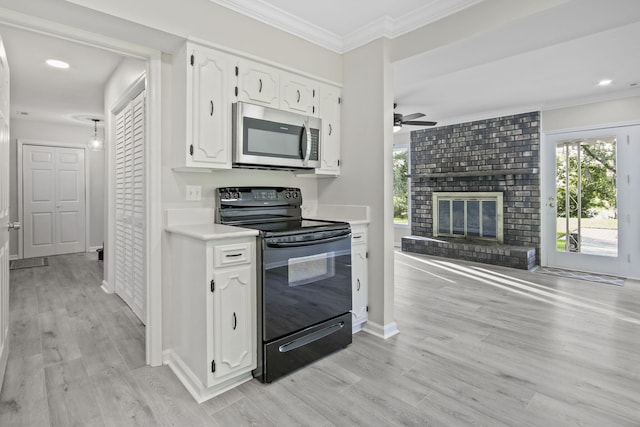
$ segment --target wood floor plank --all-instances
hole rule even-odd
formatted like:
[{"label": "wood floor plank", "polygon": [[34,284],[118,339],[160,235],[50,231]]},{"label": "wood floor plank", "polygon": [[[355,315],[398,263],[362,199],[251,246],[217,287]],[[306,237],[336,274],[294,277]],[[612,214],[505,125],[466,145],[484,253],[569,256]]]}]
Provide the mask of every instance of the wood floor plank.
[{"label": "wood floor plank", "polygon": [[224,393],[206,401],[201,404],[201,405],[208,415],[211,416],[220,411],[228,406],[233,404],[245,398],[245,396],[238,388],[234,388]]},{"label": "wood floor plank", "polygon": [[65,308],[61,308],[52,311],[48,311],[40,313],[39,320],[42,344],[42,353],[45,366],[55,363],[64,362],[72,360],[81,357],[81,355],[75,335],[72,330],[68,315]]},{"label": "wood floor plank", "polygon": [[245,398],[234,403],[215,413],[211,418],[213,421],[214,425],[221,427],[231,426],[238,427],[252,427],[256,426],[273,427],[277,426],[272,422],[262,413],[252,403],[249,399]]},{"label": "wood floor plank", "polygon": [[22,427],[49,426],[49,419],[47,401],[45,390],[43,362],[42,354],[25,357],[10,357],[7,366],[4,381],[0,395],[0,426]]},{"label": "wood floor plank", "polygon": [[289,391],[282,385],[275,383],[267,385],[255,381],[251,381],[241,385],[239,389],[247,398],[257,408],[271,421],[278,426],[303,426],[320,427],[330,425],[329,421],[314,409],[298,398],[296,394]]},{"label": "wood floor plank", "polygon": [[96,399],[106,426],[118,427],[123,426],[155,426],[160,425],[162,420],[157,418],[148,402],[137,384],[129,372],[124,373],[113,368],[90,377],[96,393]]},{"label": "wood floor plank", "polygon": [[140,388],[141,393],[149,404],[155,417],[162,425],[171,426],[178,426],[182,425],[193,427],[210,425],[211,421],[204,407],[196,403],[186,391],[179,381],[167,366],[156,368],[144,367],[133,370],[132,374]]}]

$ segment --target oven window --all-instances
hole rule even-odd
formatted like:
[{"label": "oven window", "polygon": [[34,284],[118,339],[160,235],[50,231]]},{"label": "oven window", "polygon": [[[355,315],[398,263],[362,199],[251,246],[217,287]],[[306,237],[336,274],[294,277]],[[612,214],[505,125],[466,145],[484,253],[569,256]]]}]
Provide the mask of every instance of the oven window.
[{"label": "oven window", "polygon": [[335,276],[335,252],[330,252],[303,257],[289,259],[288,282],[289,286],[297,286],[315,282],[324,279]]}]

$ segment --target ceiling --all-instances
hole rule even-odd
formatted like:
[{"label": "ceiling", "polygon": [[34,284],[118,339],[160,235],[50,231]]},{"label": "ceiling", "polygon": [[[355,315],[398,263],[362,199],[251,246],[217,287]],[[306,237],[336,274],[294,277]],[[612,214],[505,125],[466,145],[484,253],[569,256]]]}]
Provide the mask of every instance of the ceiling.
[{"label": "ceiling", "polygon": [[[640,35],[640,2],[636,0],[568,0],[559,6],[511,22],[397,62],[393,65],[396,112],[406,114],[421,112],[426,114],[425,120],[438,121],[439,125],[534,110],[549,109],[595,101],[640,95],[640,57],[637,46]],[[77,118],[102,117],[104,85],[123,57],[107,51],[6,26],[0,25],[0,31],[5,43],[11,70],[12,117],[79,123]],[[341,53],[381,36],[394,38],[419,26],[478,3],[483,0],[365,0],[302,2],[298,0],[211,0]],[[67,60],[72,65],[68,71],[52,70],[43,61],[52,56]],[[614,83],[607,87],[597,87],[597,81],[609,77]],[[111,22],[93,17],[98,27]],[[419,129],[405,125],[404,131]],[[29,116],[17,116],[18,112],[27,112]],[[125,35],[128,26],[121,24]]]},{"label": "ceiling", "polygon": [[[122,56],[108,51],[12,27],[0,25],[0,30],[9,62],[11,77],[10,81],[11,117],[15,118],[72,124],[83,124],[93,126],[92,118],[104,119],[104,88],[110,76],[122,60]],[[57,69],[46,65],[45,61],[50,58],[62,60],[70,64],[70,68],[65,70]]]},{"label": "ceiling", "polygon": [[288,32],[339,53],[343,53],[384,36],[391,38],[401,35],[482,1],[478,0],[327,0],[313,2],[293,0],[210,0],[216,3]]}]

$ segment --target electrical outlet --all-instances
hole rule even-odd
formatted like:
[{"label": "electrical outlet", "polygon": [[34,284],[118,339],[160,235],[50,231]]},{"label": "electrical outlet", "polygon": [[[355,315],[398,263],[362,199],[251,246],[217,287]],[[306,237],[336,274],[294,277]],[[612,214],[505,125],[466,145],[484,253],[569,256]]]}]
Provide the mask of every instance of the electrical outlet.
[{"label": "electrical outlet", "polygon": [[202,197],[202,187],[198,185],[187,185],[186,188],[186,200],[189,201],[200,201]]}]

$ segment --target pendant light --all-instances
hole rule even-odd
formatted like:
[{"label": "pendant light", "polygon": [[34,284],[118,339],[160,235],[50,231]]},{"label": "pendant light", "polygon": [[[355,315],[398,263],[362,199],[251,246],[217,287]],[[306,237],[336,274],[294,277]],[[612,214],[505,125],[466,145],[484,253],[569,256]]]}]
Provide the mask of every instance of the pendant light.
[{"label": "pendant light", "polygon": [[88,142],[87,145],[90,150],[95,151],[102,151],[103,149],[103,141],[98,137],[97,130],[97,123],[101,120],[97,119],[91,119],[94,123],[94,131],[92,136]]}]

